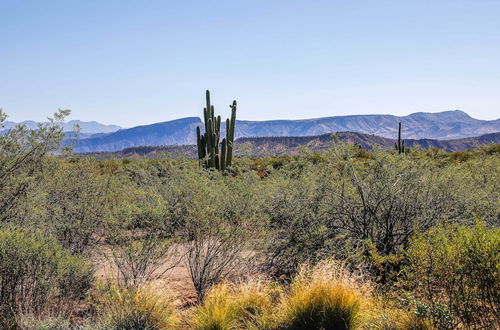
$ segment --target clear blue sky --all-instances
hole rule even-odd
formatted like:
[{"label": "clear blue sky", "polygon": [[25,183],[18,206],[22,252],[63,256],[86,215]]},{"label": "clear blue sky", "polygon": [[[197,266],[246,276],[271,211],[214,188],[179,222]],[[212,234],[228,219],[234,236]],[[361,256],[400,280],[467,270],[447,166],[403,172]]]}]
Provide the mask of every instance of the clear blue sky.
[{"label": "clear blue sky", "polygon": [[205,89],[210,88],[218,112],[227,116],[232,99],[238,99],[240,119],[293,119],[352,114],[385,113],[404,115],[418,111],[434,112],[452,109],[462,109],[478,119],[495,119],[500,117],[500,0],[432,0],[252,1],[150,1],[63,0],[59,1],[0,0],[0,104],[13,120],[42,120],[59,107],[73,109],[72,119],[92,120],[129,126],[169,120],[189,116],[201,116]]}]

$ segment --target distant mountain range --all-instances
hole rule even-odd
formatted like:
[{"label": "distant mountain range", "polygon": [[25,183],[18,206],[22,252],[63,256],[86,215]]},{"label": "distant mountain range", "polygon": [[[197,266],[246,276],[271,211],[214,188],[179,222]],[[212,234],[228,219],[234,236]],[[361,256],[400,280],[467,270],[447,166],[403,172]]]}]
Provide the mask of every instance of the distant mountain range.
[{"label": "distant mountain range", "polygon": [[[80,126],[80,132],[83,133],[83,136],[88,136],[92,134],[101,133],[111,133],[121,129],[122,127],[115,125],[108,125],[99,123],[95,121],[89,121],[89,122],[77,120],[72,120],[63,124],[62,124],[65,132],[72,132],[76,124]],[[38,122],[28,120],[18,123],[10,121],[7,121],[3,123],[4,128],[1,130],[7,130],[14,127],[19,124],[22,124],[26,126],[31,129],[36,129],[38,125]]]},{"label": "distant mountain range", "polygon": [[[235,157],[258,157],[292,155],[297,155],[305,147],[313,151],[329,150],[337,139],[344,142],[356,143],[366,150],[371,149],[376,146],[388,150],[393,148],[396,140],[368,134],[351,132],[341,132],[333,134],[325,134],[317,136],[291,137],[287,136],[281,137],[245,137],[235,140]],[[156,158],[162,153],[167,153],[174,158],[184,157],[193,159],[197,158],[197,145],[171,145],[169,146],[155,146],[133,147],[113,152],[94,152],[77,154],[84,157],[94,157],[98,159],[143,157],[148,158]],[[439,148],[449,151],[463,151],[476,148],[481,145],[492,143],[500,143],[500,132],[474,137],[451,140],[417,139],[405,139],[405,145],[411,147],[418,145],[423,149],[432,148]]]},{"label": "distant mountain range", "polygon": [[[393,138],[397,136],[398,124],[401,120],[403,127],[403,138],[408,139],[458,139],[500,132],[500,119],[492,120],[478,120],[459,110],[434,113],[426,113],[420,112],[401,117],[390,115],[362,115],[329,117],[313,119],[292,120],[252,121],[237,120],[235,134],[237,138],[246,137],[287,136],[299,137],[304,136],[316,136],[328,133],[349,131],[374,135],[387,138]],[[66,139],[66,144],[75,144],[75,152],[116,151],[131,147],[146,146],[177,145],[191,145],[196,143],[195,128],[204,125],[199,117],[189,117],[176,120],[124,129],[109,133],[89,136],[83,136],[79,139]]]}]

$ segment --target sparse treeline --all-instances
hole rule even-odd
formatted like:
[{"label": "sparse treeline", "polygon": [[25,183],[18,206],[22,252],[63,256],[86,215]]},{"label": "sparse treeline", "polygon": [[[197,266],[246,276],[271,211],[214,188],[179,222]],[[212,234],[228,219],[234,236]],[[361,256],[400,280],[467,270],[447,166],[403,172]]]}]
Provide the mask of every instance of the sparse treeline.
[{"label": "sparse treeline", "polygon": [[[35,132],[20,127],[0,137],[0,325],[4,327],[36,329],[83,327],[109,329],[161,329],[176,328],[223,329],[262,329],[347,328],[409,329],[417,323],[423,329],[464,327],[487,328],[499,323],[500,211],[500,150],[496,144],[464,153],[413,149],[407,154],[377,150],[366,152],[351,144],[337,144],[330,151],[320,154],[304,152],[303,156],[260,159],[233,159],[231,173],[201,168],[196,161],[164,158],[102,161],[78,158],[65,152],[54,155],[63,136],[58,126],[46,125]],[[155,286],[174,266],[185,266],[195,293],[192,304],[175,304]],[[94,274],[104,261],[110,270],[105,278]],[[61,120],[66,113],[60,112],[54,119]]]}]

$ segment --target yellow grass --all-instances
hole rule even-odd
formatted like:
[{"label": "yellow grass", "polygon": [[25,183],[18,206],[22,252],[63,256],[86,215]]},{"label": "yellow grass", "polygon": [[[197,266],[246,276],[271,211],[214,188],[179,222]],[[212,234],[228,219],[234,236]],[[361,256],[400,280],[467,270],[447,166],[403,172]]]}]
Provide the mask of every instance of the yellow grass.
[{"label": "yellow grass", "polygon": [[364,329],[383,330],[438,330],[433,324],[432,321],[426,318],[419,318],[413,313],[403,310],[380,307],[377,314],[365,325]]},{"label": "yellow grass", "polygon": [[[258,276],[233,283],[228,282],[215,286],[208,294],[203,303],[187,310],[176,310],[169,295],[159,294],[160,291],[149,286],[134,290],[125,290],[110,286],[97,295],[96,304],[102,315],[101,322],[104,328],[132,329],[146,325],[151,329],[198,329],[202,330],[257,329],[366,329],[393,330],[434,330],[435,328],[429,320],[420,318],[410,312],[393,308],[387,303],[382,302],[374,295],[372,283],[360,273],[354,273],[348,270],[345,264],[334,261],[325,261],[313,267],[304,265],[289,286],[277,284],[263,277]],[[156,283],[162,287],[165,283]]]},{"label": "yellow grass", "polygon": [[125,289],[120,289],[114,286],[110,286],[105,290],[101,289],[101,293],[96,296],[95,303],[102,316],[101,323],[104,328],[131,329],[137,329],[141,328],[162,330],[174,328],[178,322],[178,318],[171,300],[165,295],[150,287],[146,287]]},{"label": "yellow grass", "polygon": [[224,283],[213,288],[202,304],[195,309],[194,316],[194,328],[199,329],[207,330],[210,329],[270,329],[274,328],[274,317],[273,313],[281,292],[280,288],[263,279],[251,279],[251,280],[234,284]]},{"label": "yellow grass", "polygon": [[281,323],[283,328],[288,329],[353,329],[358,328],[364,323],[364,318],[368,316],[373,305],[371,295],[371,288],[369,282],[359,274],[350,273],[344,264],[329,261],[320,263],[315,267],[304,266],[297,277],[293,280],[289,294],[285,296],[281,304]]}]

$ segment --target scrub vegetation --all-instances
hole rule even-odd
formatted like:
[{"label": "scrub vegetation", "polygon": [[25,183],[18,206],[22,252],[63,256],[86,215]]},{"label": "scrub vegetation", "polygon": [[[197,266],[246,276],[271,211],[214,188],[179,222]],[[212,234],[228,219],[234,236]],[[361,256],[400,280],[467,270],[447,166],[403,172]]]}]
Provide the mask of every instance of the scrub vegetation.
[{"label": "scrub vegetation", "polygon": [[11,329],[456,329],[494,329],[500,322],[500,146],[490,145],[466,152],[449,153],[439,149],[405,148],[404,152],[374,149],[367,151],[354,144],[336,142],[331,149],[318,153],[304,149],[298,157],[234,158],[217,169],[200,165],[198,160],[172,159],[166,154],[156,159],[110,159],[80,158],[60,147],[64,134],[58,124],[69,112],[60,110],[49,123],[32,130],[19,126],[0,136],[0,328]]}]

